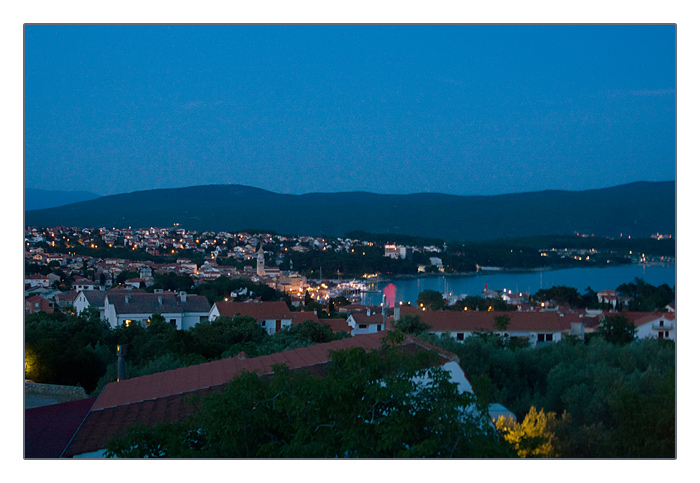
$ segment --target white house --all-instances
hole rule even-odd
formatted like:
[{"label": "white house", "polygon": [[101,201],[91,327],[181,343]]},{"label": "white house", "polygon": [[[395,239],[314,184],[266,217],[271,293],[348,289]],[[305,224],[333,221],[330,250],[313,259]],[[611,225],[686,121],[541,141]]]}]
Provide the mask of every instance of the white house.
[{"label": "white house", "polygon": [[634,324],[636,329],[636,338],[641,339],[648,338],[661,339],[676,340],[676,313],[667,313],[655,312],[645,316],[634,320]]},{"label": "white house", "polygon": [[96,308],[99,312],[100,318],[105,319],[105,292],[92,290],[84,291],[81,290],[77,295],[73,301],[73,306],[75,310],[76,314],[78,314],[91,307]]},{"label": "white house", "polygon": [[29,286],[29,288],[43,287],[46,288],[50,287],[50,282],[48,276],[39,274],[33,274],[25,277],[25,286]]},{"label": "white house", "polygon": [[72,290],[75,292],[95,290],[99,289],[99,283],[83,278],[77,278],[72,284]]},{"label": "white house", "polygon": [[616,291],[612,290],[604,290],[597,293],[598,303],[604,303],[611,304],[614,309],[617,305],[618,301],[618,295]]},{"label": "white house", "polygon": [[184,292],[136,293],[128,291],[106,293],[104,307],[105,313],[104,317],[112,327],[137,323],[144,325],[148,325],[153,314],[160,314],[171,324],[178,329],[186,330],[203,321],[207,320],[211,306],[205,296],[191,295]]},{"label": "white house", "polygon": [[380,313],[373,313],[368,306],[366,312],[355,312],[350,314],[347,319],[347,323],[351,329],[351,336],[374,333],[386,330],[386,318]]},{"label": "white house", "polygon": [[[512,311],[504,312],[482,311],[424,311],[419,314],[420,319],[429,326],[429,332],[437,334],[442,337],[447,336],[460,340],[480,333],[489,332],[526,339],[532,348],[559,341],[566,335],[572,335],[583,338],[584,325],[581,318],[576,314],[562,314],[555,312],[522,312]],[[500,327],[497,321],[500,317],[507,318],[506,328]]]}]

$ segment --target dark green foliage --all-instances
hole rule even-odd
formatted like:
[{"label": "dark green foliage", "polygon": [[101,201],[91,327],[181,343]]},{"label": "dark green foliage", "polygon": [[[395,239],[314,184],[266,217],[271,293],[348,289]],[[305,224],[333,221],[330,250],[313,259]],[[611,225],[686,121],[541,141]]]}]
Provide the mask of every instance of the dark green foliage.
[{"label": "dark green foliage", "polygon": [[629,305],[629,310],[634,311],[651,312],[657,310],[665,310],[665,307],[675,301],[675,291],[666,284],[663,284],[658,287],[648,284],[641,279],[635,277],[635,282],[620,285],[616,290],[624,296],[633,297]]},{"label": "dark green foliage", "polygon": [[348,337],[346,333],[334,334],[330,326],[309,321],[281,330],[271,336],[251,317],[220,317],[211,322],[201,322],[187,331],[178,330],[159,314],[151,315],[147,328],[137,324],[110,329],[107,323],[100,320],[96,309],[89,309],[78,317],[59,313],[51,314],[41,313],[27,316],[25,326],[25,353],[27,377],[36,382],[67,385],[80,385],[89,393],[97,394],[108,383],[116,380],[116,345],[126,346],[127,378],[237,355],[242,351],[252,357]]},{"label": "dark green foliage", "polygon": [[289,298],[284,294],[264,284],[258,284],[246,279],[232,279],[225,277],[220,277],[216,279],[200,285],[191,291],[191,293],[205,296],[211,304],[229,297],[232,292],[238,292],[247,289],[246,296],[252,298],[259,298],[263,301],[276,301],[281,299],[286,301],[289,306]]},{"label": "dark green foliage", "polygon": [[[423,457],[506,457],[511,455],[508,448],[496,438],[487,416],[476,407],[473,395],[459,393],[442,368],[427,368],[434,359],[435,353],[420,353],[410,356],[387,344],[383,349],[367,353],[359,348],[334,352],[324,377],[310,376],[302,372],[290,373],[286,366],[276,365],[274,376],[262,378],[246,372],[231,382],[223,392],[195,401],[199,409],[191,418],[180,424],[161,425],[151,429],[140,427],[133,428],[123,437],[113,439],[108,445],[108,455],[122,457],[233,458],[325,458],[348,457],[368,458]],[[420,384],[420,377],[428,377],[433,383]]]},{"label": "dark green foliage", "polygon": [[139,278],[140,274],[136,272],[127,270],[122,270],[117,276],[115,281],[117,285],[124,284],[124,282],[130,279],[137,278]]},{"label": "dark green foliage", "polygon": [[60,313],[47,314],[43,312],[25,316],[25,352],[31,360],[31,367],[25,376],[35,382],[64,385],[81,385],[88,393],[93,389],[109,362],[104,359],[106,353],[100,345],[109,335],[109,327],[92,309],[79,317]]},{"label": "dark green foliage", "polygon": [[454,310],[461,311],[465,309],[472,310],[486,311],[491,310],[499,312],[513,311],[517,310],[517,306],[509,303],[501,299],[497,299],[485,298],[477,296],[468,296],[459,300],[454,304],[446,307],[447,310]]},{"label": "dark green foliage", "polygon": [[588,345],[577,341],[564,341],[537,348],[510,348],[495,337],[472,337],[462,342],[430,336],[429,340],[457,354],[479,400],[505,404],[521,422],[532,406],[565,417],[557,428],[556,437],[561,456],[569,458],[673,458],[675,454],[675,346],[672,342],[647,339],[624,345],[613,344],[600,337],[594,337]]},{"label": "dark green foliage", "polygon": [[506,331],[509,325],[510,321],[510,317],[506,315],[499,315],[494,318],[494,327],[499,331]]},{"label": "dark green foliage", "polygon": [[395,329],[400,331],[406,334],[417,334],[422,333],[428,330],[429,326],[421,320],[418,315],[402,315],[399,319],[393,323]]},{"label": "dark green foliage", "polygon": [[238,350],[251,351],[250,347],[257,345],[265,341],[269,336],[265,330],[250,316],[238,316],[234,318],[222,316],[212,321],[201,322],[188,330],[191,339],[190,350],[195,353],[200,354],[208,360],[219,359],[225,351]]},{"label": "dark green foliage", "polygon": [[583,298],[579,292],[574,287],[558,286],[554,286],[548,289],[541,289],[533,295],[533,299],[540,302],[544,302],[552,300],[559,304],[567,304],[573,308],[585,308]]},{"label": "dark green foliage", "polygon": [[624,315],[607,315],[602,320],[600,326],[597,331],[606,341],[613,344],[622,345],[628,344],[634,340],[636,330],[633,322],[629,321]]},{"label": "dark green foliage", "polygon": [[194,284],[193,279],[187,275],[179,275],[173,272],[169,272],[164,274],[155,274],[153,283],[147,290],[148,292],[152,292],[157,289],[162,289],[162,290],[179,292],[181,291],[190,292]]},{"label": "dark green foliage", "polygon": [[428,308],[431,310],[441,310],[447,306],[447,301],[443,297],[441,293],[437,291],[429,289],[421,291],[418,295],[416,303],[419,306]]}]

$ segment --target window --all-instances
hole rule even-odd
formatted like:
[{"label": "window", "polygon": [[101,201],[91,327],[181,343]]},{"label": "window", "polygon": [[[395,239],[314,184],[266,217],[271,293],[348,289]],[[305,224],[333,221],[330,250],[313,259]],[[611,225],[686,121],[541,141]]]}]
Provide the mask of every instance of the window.
[{"label": "window", "polygon": [[361,329],[365,329],[367,328],[367,324],[359,324],[359,328]]},{"label": "window", "polygon": [[457,333],[456,337],[457,339],[458,340],[463,341],[464,339],[464,333]]},{"label": "window", "polygon": [[545,341],[552,341],[553,339],[553,334],[549,333],[551,334],[546,334],[545,337]]},{"label": "window", "polygon": [[381,331],[382,329],[381,323],[380,325],[379,323],[376,327],[377,332],[378,331]]},{"label": "window", "polygon": [[264,319],[261,323],[261,326],[264,327],[266,326],[266,322]]}]

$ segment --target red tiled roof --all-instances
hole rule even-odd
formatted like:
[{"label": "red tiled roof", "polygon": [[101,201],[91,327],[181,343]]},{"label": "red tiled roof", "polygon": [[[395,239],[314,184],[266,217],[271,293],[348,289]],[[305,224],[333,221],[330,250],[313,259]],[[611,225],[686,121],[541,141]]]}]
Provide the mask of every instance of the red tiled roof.
[{"label": "red tiled roof", "polygon": [[326,319],[320,320],[320,323],[329,325],[334,333],[344,332],[347,333],[351,333],[351,328],[347,323],[346,319],[341,318],[337,319]]},{"label": "red tiled roof", "polygon": [[34,408],[26,409],[24,418],[25,430],[25,458],[59,458],[75,433],[89,412],[96,399],[90,398]]},{"label": "red tiled roof", "polygon": [[[635,327],[639,327],[648,323],[662,319],[662,318],[668,321],[672,321],[675,320],[675,313],[670,313],[655,312],[651,313],[638,313],[643,314],[638,317],[627,317],[634,323]],[[628,313],[624,313],[625,316]]]},{"label": "red tiled roof", "polygon": [[461,331],[470,332],[482,330],[491,331],[496,331],[495,325],[495,318],[499,316],[509,316],[508,332],[557,332],[571,330],[571,322],[581,322],[577,314],[560,314],[556,312],[519,312],[515,311],[503,312],[475,311],[424,311],[419,314],[420,319],[430,326],[430,330],[435,332],[450,331]]},{"label": "red tiled roof", "polygon": [[320,321],[318,317],[314,312],[310,311],[302,311],[298,312],[291,312],[292,324],[300,324],[307,320],[310,320],[314,322],[319,323]]},{"label": "red tiled roof", "polygon": [[223,316],[234,317],[239,314],[250,316],[259,322],[262,320],[271,320],[292,319],[292,313],[289,309],[284,301],[268,302],[229,302],[221,301],[215,303],[220,315]]},{"label": "red tiled roof", "polygon": [[164,313],[178,313],[193,312],[208,313],[210,309],[210,305],[206,297],[199,295],[186,295],[185,301],[182,301],[181,297],[173,292],[153,293],[146,293],[140,292],[128,291],[117,294],[108,293],[108,300],[109,304],[113,305],[114,309],[117,314],[143,314]]},{"label": "red tiled roof", "polygon": [[[367,334],[250,359],[230,358],[144,376],[108,384],[99,396],[92,409],[65,452],[66,457],[102,449],[113,435],[123,434],[127,427],[137,422],[152,425],[163,422],[179,420],[196,409],[185,402],[189,395],[203,395],[223,389],[224,385],[245,371],[256,373],[262,376],[272,374],[272,366],[279,363],[287,365],[291,370],[303,369],[320,374],[324,365],[329,362],[331,352],[358,346],[366,350],[379,349],[384,333]],[[401,345],[406,350],[436,350],[440,356],[441,363],[459,359],[455,355],[417,339],[407,336]]]},{"label": "red tiled roof", "polygon": [[373,315],[367,316],[366,313],[358,312],[351,315],[355,321],[359,324],[381,324],[385,321],[381,313]]}]

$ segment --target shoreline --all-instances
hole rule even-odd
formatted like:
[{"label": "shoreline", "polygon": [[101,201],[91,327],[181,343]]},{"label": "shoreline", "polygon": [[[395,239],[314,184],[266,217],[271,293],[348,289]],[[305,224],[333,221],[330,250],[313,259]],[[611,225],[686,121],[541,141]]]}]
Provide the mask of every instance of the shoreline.
[{"label": "shoreline", "polygon": [[422,279],[445,278],[477,277],[481,275],[512,274],[548,272],[575,269],[600,269],[620,267],[637,266],[651,267],[652,266],[668,266],[675,265],[675,263],[654,263],[638,264],[633,263],[627,264],[612,264],[589,266],[585,267],[572,265],[572,266],[553,267],[551,266],[528,269],[522,268],[505,268],[498,270],[482,270],[475,272],[459,272],[441,273],[419,274],[413,274],[383,275],[372,281],[367,281],[367,283],[376,283],[389,282],[393,280],[413,280]]}]

